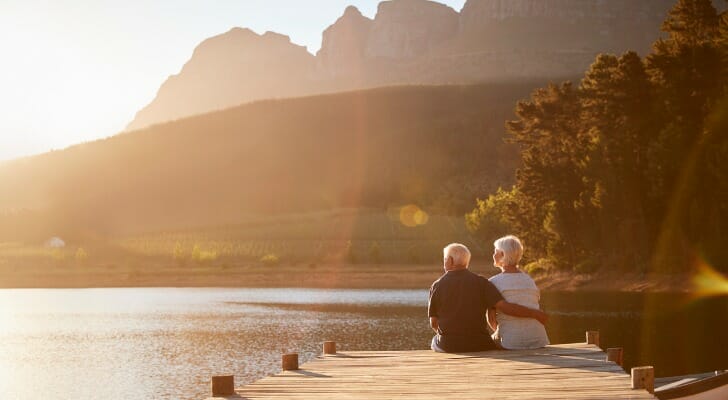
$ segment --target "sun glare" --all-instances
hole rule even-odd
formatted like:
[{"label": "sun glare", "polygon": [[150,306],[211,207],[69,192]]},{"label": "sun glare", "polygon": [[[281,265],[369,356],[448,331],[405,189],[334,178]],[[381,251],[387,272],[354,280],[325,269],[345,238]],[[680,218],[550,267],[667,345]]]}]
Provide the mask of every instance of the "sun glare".
[{"label": "sun glare", "polygon": [[717,271],[701,257],[699,257],[697,263],[697,271],[692,280],[694,291],[694,295],[697,297],[701,297],[724,296],[728,295],[728,278]]},{"label": "sun glare", "polygon": [[425,225],[429,219],[429,215],[423,210],[416,205],[412,204],[404,206],[400,209],[399,218],[401,223],[408,227],[415,227],[421,225]]}]

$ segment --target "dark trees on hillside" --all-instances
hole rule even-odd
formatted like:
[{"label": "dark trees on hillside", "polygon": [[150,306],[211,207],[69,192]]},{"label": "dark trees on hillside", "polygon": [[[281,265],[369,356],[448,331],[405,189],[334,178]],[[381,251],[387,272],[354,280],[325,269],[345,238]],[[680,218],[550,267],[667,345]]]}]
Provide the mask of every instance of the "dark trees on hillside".
[{"label": "dark trees on hillside", "polygon": [[548,257],[564,268],[575,268],[581,263],[594,263],[611,268],[641,269],[650,264],[662,270],[682,270],[690,266],[697,255],[710,263],[728,269],[728,252],[722,244],[728,240],[728,171],[724,160],[728,159],[728,101],[727,96],[728,16],[718,16],[709,0],[679,0],[662,26],[668,36],[656,42],[653,51],[643,60],[633,51],[620,56],[599,55],[576,88],[568,83],[536,90],[529,100],[519,102],[516,108],[517,119],[506,124],[514,140],[520,147],[523,166],[518,170],[514,194],[516,211],[511,221],[516,232],[528,241],[531,259]]}]

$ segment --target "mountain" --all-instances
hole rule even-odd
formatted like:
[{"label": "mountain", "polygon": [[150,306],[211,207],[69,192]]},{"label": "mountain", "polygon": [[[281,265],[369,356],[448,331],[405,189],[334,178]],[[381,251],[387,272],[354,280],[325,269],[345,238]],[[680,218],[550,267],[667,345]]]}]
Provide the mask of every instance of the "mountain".
[{"label": "mountain", "polygon": [[275,214],[352,207],[377,207],[415,203],[434,213],[462,214],[471,207],[475,197],[488,195],[498,187],[513,184],[517,155],[516,148],[503,142],[503,121],[512,117],[513,104],[543,82],[523,82],[481,85],[392,87],[299,98],[260,101],[224,110],[191,117],[41,155],[0,164],[0,240],[45,239],[53,235],[71,236],[76,231],[112,233],[234,223],[250,215]]},{"label": "mountain", "polygon": [[342,16],[323,32],[321,50],[313,57],[305,48],[291,43],[288,37],[268,32],[260,36],[249,30],[237,28],[202,42],[179,74],[170,77],[161,87],[155,99],[138,113],[126,130],[132,130],[181,117],[224,108],[259,99],[288,97],[401,84],[459,84],[518,79],[560,79],[581,74],[601,51],[619,53],[632,49],[644,53],[658,37],[659,27],[674,0],[468,0],[460,12],[437,2],[425,0],[394,0],[381,2],[373,19],[365,17],[353,6],[347,7]]},{"label": "mountain", "polygon": [[296,96],[310,92],[303,83],[311,82],[315,75],[315,57],[307,52],[306,48],[291,43],[289,37],[271,32],[259,35],[248,29],[235,28],[225,33],[205,40],[195,49],[191,58],[183,67],[180,73],[167,79],[160,88],[154,101],[139,111],[128,129],[142,128],[153,122],[172,120],[191,115],[225,108],[255,99]]}]

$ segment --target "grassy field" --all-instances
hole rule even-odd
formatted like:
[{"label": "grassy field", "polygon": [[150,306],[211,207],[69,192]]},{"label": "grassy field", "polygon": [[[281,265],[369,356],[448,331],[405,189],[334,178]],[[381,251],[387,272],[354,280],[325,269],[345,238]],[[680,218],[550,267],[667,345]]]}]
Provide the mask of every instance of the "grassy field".
[{"label": "grassy field", "polygon": [[110,237],[88,236],[81,240],[69,241],[64,248],[49,248],[40,243],[0,242],[0,287],[58,286],[63,287],[110,286],[288,286],[292,283],[323,287],[341,286],[345,275],[348,287],[421,287],[439,275],[443,247],[450,242],[460,242],[469,246],[478,262],[487,264],[490,248],[486,251],[470,236],[462,217],[428,215],[414,205],[389,210],[361,209],[344,209],[322,212],[249,218],[234,225],[195,228]]},{"label": "grassy field", "polygon": [[287,263],[418,264],[425,262],[440,262],[442,249],[446,244],[457,241],[468,245],[475,254],[483,255],[484,251],[467,230],[462,217],[450,216],[428,216],[414,206],[404,209],[376,210],[346,209],[326,212],[267,217],[257,217],[236,225],[166,232],[158,232],[121,238],[116,242],[121,248],[131,253],[147,257],[173,259],[179,262],[192,261],[260,261],[266,257]]},{"label": "grassy field", "polygon": [[[107,238],[90,235],[86,240],[70,242],[63,249],[52,249],[39,244],[12,242],[0,243],[0,287],[291,287],[346,288],[427,288],[441,273],[441,250],[444,245],[456,241],[469,245],[474,254],[471,271],[487,276],[498,272],[490,263],[490,244],[475,242],[464,225],[463,218],[451,216],[428,216],[411,207],[405,210],[344,209],[326,212],[267,217],[255,217],[234,225],[149,233]],[[690,291],[692,282],[688,276],[656,276],[633,273],[578,274],[549,271],[533,275],[540,288],[548,290]]]}]

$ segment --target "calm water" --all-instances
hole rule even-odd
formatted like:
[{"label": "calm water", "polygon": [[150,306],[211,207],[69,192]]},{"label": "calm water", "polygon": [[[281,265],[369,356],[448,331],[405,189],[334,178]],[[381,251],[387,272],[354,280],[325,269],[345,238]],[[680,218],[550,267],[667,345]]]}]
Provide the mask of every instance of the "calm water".
[{"label": "calm water", "polygon": [[[427,290],[212,289],[150,289],[0,290],[0,399],[31,399],[40,396],[58,399],[120,398],[129,399],[202,399],[208,395],[210,375],[235,373],[237,383],[247,383],[280,370],[280,353],[297,351],[304,362],[318,355],[323,340],[336,340],[340,350],[425,349],[431,336],[426,319]],[[653,364],[659,377],[728,368],[728,298],[694,300],[676,295],[544,293],[542,304],[553,316],[546,329],[553,343],[584,341],[584,330],[597,329],[601,331],[602,347],[621,346],[625,348],[625,366]]]}]

